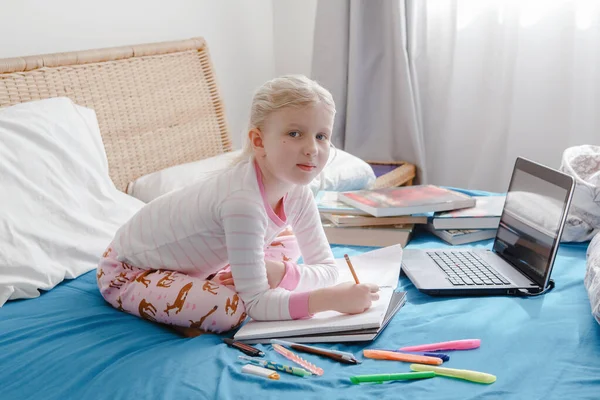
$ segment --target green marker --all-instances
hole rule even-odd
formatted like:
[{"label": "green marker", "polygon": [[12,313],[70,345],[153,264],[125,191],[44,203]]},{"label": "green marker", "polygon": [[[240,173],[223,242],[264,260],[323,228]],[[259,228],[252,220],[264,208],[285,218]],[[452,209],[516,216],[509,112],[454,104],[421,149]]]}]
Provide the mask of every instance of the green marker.
[{"label": "green marker", "polygon": [[385,374],[363,375],[356,376],[350,377],[351,382],[355,384],[364,383],[370,382],[381,383],[385,381],[418,379],[431,378],[435,376],[435,372],[429,371],[424,372],[409,372],[405,373]]}]

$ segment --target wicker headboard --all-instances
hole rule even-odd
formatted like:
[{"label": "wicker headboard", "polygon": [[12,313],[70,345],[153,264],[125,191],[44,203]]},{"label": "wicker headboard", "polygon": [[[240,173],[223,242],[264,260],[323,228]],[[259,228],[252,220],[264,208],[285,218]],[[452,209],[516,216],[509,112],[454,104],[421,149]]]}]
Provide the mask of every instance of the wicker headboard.
[{"label": "wicker headboard", "polygon": [[187,40],[16,58],[0,59],[0,107],[40,99],[63,96],[71,98],[75,103],[94,109],[97,115],[108,159],[111,177],[118,188],[124,191],[128,182],[140,176],[174,165],[204,158],[232,150],[232,145],[207,45],[202,37]]}]

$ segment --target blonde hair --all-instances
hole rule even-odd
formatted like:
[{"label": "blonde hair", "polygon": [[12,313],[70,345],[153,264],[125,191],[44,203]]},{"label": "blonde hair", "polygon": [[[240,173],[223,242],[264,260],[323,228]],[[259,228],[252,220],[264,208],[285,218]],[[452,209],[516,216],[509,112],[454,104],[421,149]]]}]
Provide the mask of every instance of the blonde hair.
[{"label": "blonde hair", "polygon": [[248,128],[245,134],[243,148],[241,154],[233,163],[237,163],[250,160],[253,156],[253,149],[248,136],[249,131],[256,128],[262,129],[265,121],[271,113],[280,109],[287,107],[304,107],[319,104],[324,104],[335,115],[335,104],[331,93],[315,81],[310,79],[303,75],[285,75],[266,82],[255,92],[252,102]]}]

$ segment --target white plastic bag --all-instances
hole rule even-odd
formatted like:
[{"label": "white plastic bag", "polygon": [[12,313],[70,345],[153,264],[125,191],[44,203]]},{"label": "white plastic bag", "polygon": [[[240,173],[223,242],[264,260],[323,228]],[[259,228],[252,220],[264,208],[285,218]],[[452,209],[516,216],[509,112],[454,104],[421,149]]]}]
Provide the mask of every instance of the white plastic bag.
[{"label": "white plastic bag", "polygon": [[584,283],[589,296],[592,314],[600,324],[600,181],[600,146],[585,145],[568,148],[564,151],[560,170],[574,177],[576,181],[576,187],[561,241],[585,241],[592,239],[586,254],[586,272]]},{"label": "white plastic bag", "polygon": [[591,242],[587,251],[587,263],[586,274],[584,279],[584,283],[587,290],[590,301],[591,309],[594,316],[598,323],[600,323],[600,234],[597,234]]},{"label": "white plastic bag", "polygon": [[561,238],[562,242],[583,242],[592,239],[600,230],[600,146],[584,145],[567,148],[563,153],[560,170],[565,173],[574,177],[576,181],[576,187],[564,230]]}]

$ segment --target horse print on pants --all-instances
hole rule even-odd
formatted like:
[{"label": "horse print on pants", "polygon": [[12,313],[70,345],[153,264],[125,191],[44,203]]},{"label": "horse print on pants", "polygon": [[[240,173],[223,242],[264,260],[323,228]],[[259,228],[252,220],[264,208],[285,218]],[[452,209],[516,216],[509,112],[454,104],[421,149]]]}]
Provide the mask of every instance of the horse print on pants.
[{"label": "horse print on pants", "polygon": [[159,287],[169,288],[174,281],[175,281],[175,276],[174,278],[175,272],[173,271],[166,271],[163,277],[157,282],[156,286]]},{"label": "horse print on pants", "polygon": [[109,285],[110,288],[119,289],[126,283],[129,282],[129,279],[126,272],[122,272],[112,280],[111,281]]},{"label": "horse print on pants", "polygon": [[134,268],[134,267],[124,262],[123,261],[122,265],[124,269],[133,270]]},{"label": "horse print on pants", "polygon": [[193,287],[193,282],[189,282],[189,283],[182,287],[172,305],[167,302],[167,306],[164,311],[168,316],[171,309],[177,309],[174,314],[178,314],[182,310],[189,291]]},{"label": "horse print on pants", "polygon": [[219,287],[219,285],[215,284],[208,280],[204,283],[204,284],[202,288],[204,291],[208,291],[210,293],[214,295],[217,295],[217,291]]},{"label": "horse print on pants", "polygon": [[[187,330],[181,333],[191,336],[206,333],[222,333],[241,325],[247,317],[244,303],[240,295],[236,293],[234,288],[198,277],[188,275],[182,272],[163,269],[145,269],[132,266],[118,260],[118,253],[113,249],[107,251],[107,257],[101,259],[96,274],[99,288],[103,297],[114,309],[136,315],[145,320],[168,325]],[[284,250],[280,248],[274,253],[278,256]]]},{"label": "horse print on pants", "polygon": [[284,243],[280,241],[273,241],[270,245],[270,247],[281,247],[285,248],[286,247]]},{"label": "horse print on pants", "polygon": [[105,252],[104,252],[102,256],[103,258],[107,258],[110,253],[111,253],[112,249],[110,248],[111,247],[107,248]]},{"label": "horse print on pants", "polygon": [[139,308],[138,309],[140,316],[141,317],[147,320],[148,320],[155,322],[157,321],[154,317],[156,314],[157,309],[154,305],[148,302],[144,299],[142,299],[139,304]]},{"label": "horse print on pants", "polygon": [[135,281],[141,283],[147,288],[151,282],[150,280],[145,278],[148,275],[156,271],[152,270],[145,270],[145,271],[136,277]]},{"label": "horse print on pants", "polygon": [[198,321],[195,322],[191,320],[189,320],[191,324],[190,323],[190,328],[201,329],[202,329],[202,325],[207,317],[211,315],[213,313],[218,309],[218,306],[216,304],[211,310]]},{"label": "horse print on pants", "polygon": [[[237,293],[233,295],[233,301],[231,298],[227,298],[225,306],[225,313],[228,315],[234,315],[237,310],[238,303],[239,301],[239,297]],[[228,310],[232,310],[230,314]]]}]

